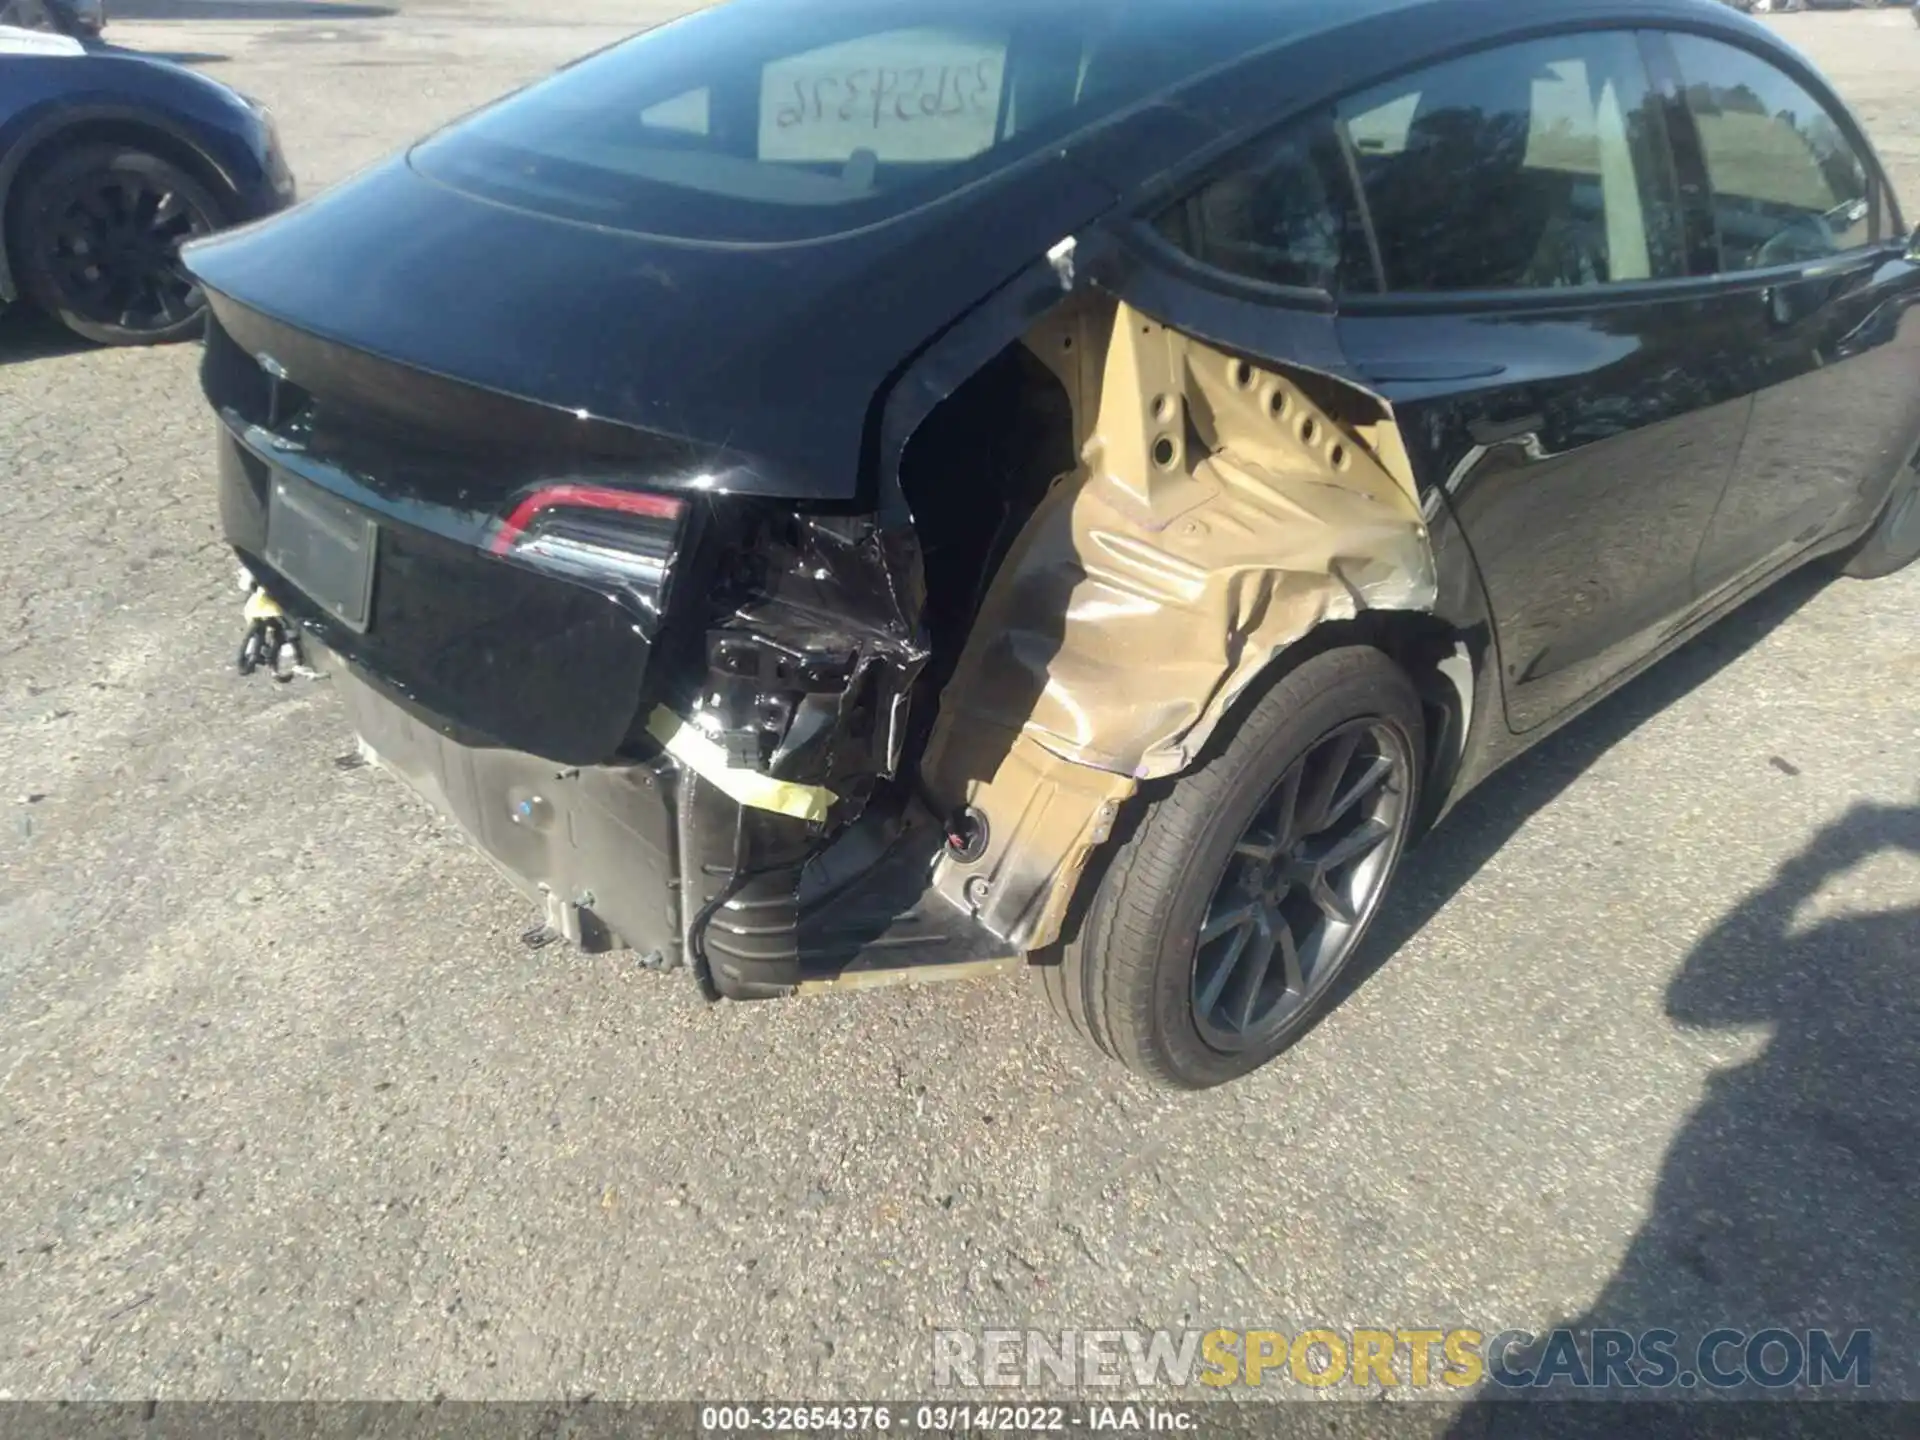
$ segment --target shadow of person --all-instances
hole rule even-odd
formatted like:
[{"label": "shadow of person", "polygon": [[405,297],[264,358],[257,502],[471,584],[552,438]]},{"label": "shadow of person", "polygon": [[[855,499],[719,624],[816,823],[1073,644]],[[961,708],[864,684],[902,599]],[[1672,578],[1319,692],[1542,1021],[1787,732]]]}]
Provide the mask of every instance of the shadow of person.
[{"label": "shadow of person", "polygon": [[[1861,804],[1848,811],[1719,923],[1689,955],[1667,992],[1667,1012],[1681,1027],[1715,1029],[1768,1026],[1772,1033],[1756,1058],[1717,1073],[1668,1153],[1647,1219],[1615,1274],[1571,1330],[1675,1331],[1678,1386],[1607,1393],[1674,1398],[1709,1394],[1704,1377],[1687,1389],[1702,1337],[1721,1327],[1747,1332],[1827,1330],[1841,1352],[1855,1330],[1871,1331],[1868,1383],[1728,1387],[1732,1395],[1920,1400],[1920,905],[1822,916],[1829,882],[1889,851],[1920,857],[1920,807]],[[1823,1422],[1818,1433],[1914,1433],[1910,1408],[1819,1406],[1713,1407],[1685,1406],[1683,1434],[1703,1434],[1724,1419],[1745,1434],[1775,1433],[1768,1422]],[[1616,1406],[1510,1404],[1496,1385],[1457,1419],[1454,1436],[1623,1434]],[[1729,1345],[1714,1355],[1723,1377],[1747,1365],[1742,1345]],[[1787,1369],[1788,1352],[1776,1347],[1762,1361],[1775,1375]],[[1523,1371],[1541,1358],[1538,1345],[1508,1368]],[[1565,1385],[1510,1394],[1567,1396]]]},{"label": "shadow of person", "polygon": [[1336,1004],[1358,990],[1436,916],[1439,912],[1535,814],[1553,801],[1615,745],[1760,645],[1832,583],[1829,571],[1818,565],[1801,569],[1766,590],[1590,710],[1520,756],[1469,793],[1433,833],[1410,851],[1362,948],[1336,986]]}]

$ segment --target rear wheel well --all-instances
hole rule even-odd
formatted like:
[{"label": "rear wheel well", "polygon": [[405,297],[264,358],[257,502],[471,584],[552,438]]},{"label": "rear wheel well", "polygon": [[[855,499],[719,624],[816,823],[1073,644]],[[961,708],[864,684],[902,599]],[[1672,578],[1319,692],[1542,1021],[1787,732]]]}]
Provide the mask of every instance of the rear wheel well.
[{"label": "rear wheel well", "polygon": [[1424,782],[1428,810],[1445,798],[1467,739],[1467,727],[1473,718],[1473,695],[1448,678],[1446,663],[1460,653],[1461,637],[1446,620],[1418,611],[1365,611],[1350,620],[1331,620],[1312,629],[1276,661],[1271,678],[1265,676],[1252,688],[1261,691],[1313,655],[1347,645],[1368,645],[1402,668],[1421,698],[1421,709],[1428,726]]},{"label": "rear wheel well", "polygon": [[1471,720],[1471,691],[1449,676],[1447,663],[1461,653],[1462,637],[1454,627],[1430,614],[1411,611],[1367,610],[1352,620],[1326,622],[1316,627],[1278,657],[1237,702],[1216,733],[1224,735],[1272,684],[1313,656],[1337,648],[1360,645],[1382,651],[1409,676],[1420,698],[1425,726],[1424,810],[1430,814],[1452,785]]},{"label": "rear wheel well", "polygon": [[[1079,442],[1103,438],[1118,448],[1127,472],[1178,469],[1142,447],[1168,426],[1171,389],[1185,386],[1191,403],[1210,405],[1211,425],[1188,434],[1217,452],[1245,446],[1256,464],[1271,463],[1277,488],[1306,491],[1313,477],[1336,490],[1411,486],[1393,419],[1380,400],[1313,372],[1286,373],[1288,392],[1311,413],[1276,440],[1272,400],[1251,406],[1226,391],[1231,358],[1184,339],[1168,342],[1168,355],[1135,338],[1131,319],[1123,336],[1141,349],[1115,351],[1121,331],[1108,314],[1056,314],[996,355],[929,414],[904,449],[899,484],[914,517],[925,565],[927,628],[933,654],[916,695],[914,733],[901,759],[938,805],[987,793],[980,806],[1026,804],[1026,771],[999,765],[998,743],[979,736],[1018,728],[1049,685],[1038,646],[1062,637],[1047,625],[1099,558],[1067,553],[1059,536],[1016,552],[1021,577],[1042,577],[1016,598],[1000,595],[980,609],[1017,533],[1031,524],[1055,479],[1080,467]],[[1183,695],[1203,725],[1189,740],[1205,752],[1194,763],[1221,752],[1264,699],[1302,667],[1331,650],[1358,647],[1382,655],[1413,683],[1428,737],[1423,788],[1436,808],[1452,787],[1473,707],[1472,667],[1457,629],[1423,611],[1380,609],[1316,626],[1292,641],[1279,623],[1230,645],[1218,684],[1242,687],[1221,715],[1218,694]],[[993,721],[985,731],[949,730],[925,774],[926,746],[952,683],[974,684],[995,661],[990,643],[969,643],[984,614],[1019,633],[1024,647],[1009,675],[1035,695],[989,684]],[[1050,912],[1023,934],[1051,935],[1063,904],[1070,937],[1088,894],[1132,823],[1176,781],[1151,780],[1120,807],[1116,834],[1093,845],[1074,838],[1073,864],[1089,863],[1083,878],[1042,880]],[[1423,604],[1414,549],[1428,547],[1407,497],[1395,498],[1396,544],[1381,543],[1379,559],[1405,581],[1393,593],[1401,605]],[[1291,553],[1289,511],[1274,509],[1265,532],[1278,558]],[[1142,642],[1177,648],[1186,632],[1169,623]],[[1151,552],[1156,532],[1147,524],[1124,528],[1119,534]],[[1328,505],[1326,524],[1344,524],[1351,509]],[[1330,450],[1314,441],[1318,425],[1341,438]],[[1194,624],[1222,622],[1190,606]],[[1350,488],[1333,473],[1360,468]],[[1303,525],[1321,513],[1302,500]],[[1160,736],[1163,759],[1180,736]],[[1114,386],[1123,387],[1108,416],[1105,404]],[[1177,510],[1184,493],[1163,497]],[[1241,657],[1258,669],[1248,679]]]},{"label": "rear wheel well", "polygon": [[900,483],[919,532],[927,584],[927,623],[934,650],[927,683],[942,688],[967,639],[977,610],[1008,549],[1054,481],[1076,465],[1072,406],[1063,385],[1023,342],[1002,349],[933,410],[911,436],[900,463]]},{"label": "rear wheel well", "polygon": [[[1415,838],[1430,825],[1457,774],[1472,717],[1471,688],[1464,692],[1443,667],[1461,652],[1463,638],[1455,628],[1431,614],[1405,611],[1368,611],[1351,620],[1323,622],[1285,650],[1235,699],[1188,770],[1198,766],[1227,743],[1260,700],[1287,676],[1321,653],[1358,646],[1380,650],[1410,678],[1422,705],[1426,747],[1420,808],[1414,819]],[[1089,905],[1114,859],[1135,832],[1153,802],[1170,793],[1180,777],[1176,775],[1142,783],[1137,793],[1124,805],[1109,840],[1095,851],[1076,887],[1058,941],[1029,957],[1037,965],[1059,965],[1066,946],[1079,936]]]}]

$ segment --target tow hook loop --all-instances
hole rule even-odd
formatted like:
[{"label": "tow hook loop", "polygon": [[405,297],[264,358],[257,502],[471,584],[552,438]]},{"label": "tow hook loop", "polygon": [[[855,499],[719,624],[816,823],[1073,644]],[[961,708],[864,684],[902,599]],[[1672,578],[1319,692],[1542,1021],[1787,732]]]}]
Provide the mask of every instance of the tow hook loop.
[{"label": "tow hook loop", "polygon": [[238,658],[239,675],[248,676],[264,666],[278,683],[287,683],[298,675],[309,674],[297,632],[289,623],[277,603],[257,584],[249,593],[244,610],[247,627]]}]

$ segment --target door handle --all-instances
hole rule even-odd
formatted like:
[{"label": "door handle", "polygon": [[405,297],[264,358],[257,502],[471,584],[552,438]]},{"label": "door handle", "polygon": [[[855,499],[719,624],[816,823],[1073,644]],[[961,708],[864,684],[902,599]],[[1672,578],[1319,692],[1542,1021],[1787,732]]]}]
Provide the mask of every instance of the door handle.
[{"label": "door handle", "polygon": [[1784,329],[1792,326],[1797,318],[1793,295],[1790,287],[1785,285],[1775,286],[1769,285],[1759,292],[1760,303],[1767,312],[1770,321],[1775,328]]}]

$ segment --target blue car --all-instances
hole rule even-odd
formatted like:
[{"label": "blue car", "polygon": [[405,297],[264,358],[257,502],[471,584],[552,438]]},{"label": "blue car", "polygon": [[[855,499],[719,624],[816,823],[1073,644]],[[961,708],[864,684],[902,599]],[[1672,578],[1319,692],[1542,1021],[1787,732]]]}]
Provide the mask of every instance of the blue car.
[{"label": "blue car", "polygon": [[48,31],[0,26],[0,306],[30,302],[91,341],[116,345],[168,342],[196,336],[205,322],[201,289],[178,263],[185,241],[276,212],[291,203],[296,187],[268,110],[216,81],[174,64]]}]

